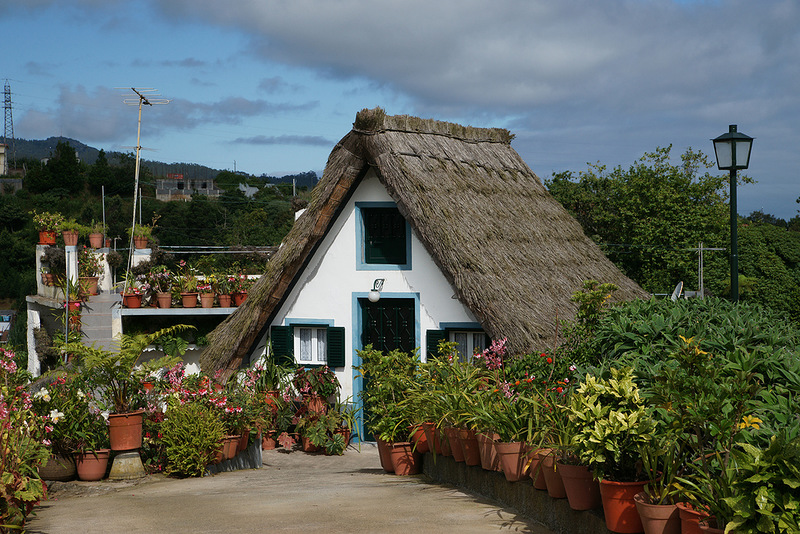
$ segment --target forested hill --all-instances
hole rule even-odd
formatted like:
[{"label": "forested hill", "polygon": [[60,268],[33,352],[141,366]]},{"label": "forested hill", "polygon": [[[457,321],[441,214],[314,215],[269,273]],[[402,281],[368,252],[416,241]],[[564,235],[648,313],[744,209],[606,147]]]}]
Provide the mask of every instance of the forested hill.
[{"label": "forested hill", "polygon": [[[77,156],[80,161],[92,166],[96,161],[100,150],[74,139],[63,137],[51,137],[44,140],[36,140],[16,139],[14,143],[17,160],[29,159],[38,160],[53,157],[59,142],[67,143],[77,152]],[[221,170],[194,163],[181,162],[166,163],[142,158],[142,166],[148,169],[154,177],[162,177],[171,174],[182,174],[188,178],[207,180],[215,179]],[[309,171],[280,177],[269,176],[264,174],[258,177],[258,182],[281,183],[291,183],[294,178],[298,187],[305,186],[311,188],[317,183],[317,172]],[[111,152],[106,152],[106,157],[110,162],[118,161],[133,154],[132,149],[129,153]],[[243,175],[242,181],[250,181],[253,177]]]}]

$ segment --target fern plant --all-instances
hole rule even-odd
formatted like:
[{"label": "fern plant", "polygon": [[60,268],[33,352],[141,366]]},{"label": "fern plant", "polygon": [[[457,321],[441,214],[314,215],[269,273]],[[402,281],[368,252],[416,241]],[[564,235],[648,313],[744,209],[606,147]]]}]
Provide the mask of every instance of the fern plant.
[{"label": "fern plant", "polygon": [[162,441],[165,447],[166,457],[165,473],[173,475],[182,476],[202,476],[207,465],[213,460],[215,453],[224,434],[223,424],[217,415],[210,408],[199,403],[187,403],[172,407],[167,411],[166,418],[162,426]]}]

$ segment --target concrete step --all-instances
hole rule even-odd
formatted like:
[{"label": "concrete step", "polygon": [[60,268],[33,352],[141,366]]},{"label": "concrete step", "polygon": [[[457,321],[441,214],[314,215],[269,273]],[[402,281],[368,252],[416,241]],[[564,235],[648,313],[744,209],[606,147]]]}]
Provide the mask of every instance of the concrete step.
[{"label": "concrete step", "polygon": [[112,336],[112,311],[114,307],[118,307],[122,299],[118,293],[101,293],[92,297],[82,306],[82,332],[85,344],[89,345],[93,344],[98,348],[104,350],[116,350],[118,345]]}]

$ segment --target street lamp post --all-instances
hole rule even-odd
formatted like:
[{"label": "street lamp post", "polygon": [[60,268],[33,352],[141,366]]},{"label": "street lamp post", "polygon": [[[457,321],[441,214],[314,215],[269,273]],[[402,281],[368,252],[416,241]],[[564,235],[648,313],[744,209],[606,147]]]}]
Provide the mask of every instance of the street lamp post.
[{"label": "street lamp post", "polygon": [[735,302],[739,300],[738,266],[738,222],[736,189],[737,183],[737,169],[748,169],[753,138],[737,131],[737,125],[729,125],[729,132],[721,135],[713,140],[717,162],[719,170],[730,170],[730,209],[731,243],[730,268],[731,275],[731,299]]}]

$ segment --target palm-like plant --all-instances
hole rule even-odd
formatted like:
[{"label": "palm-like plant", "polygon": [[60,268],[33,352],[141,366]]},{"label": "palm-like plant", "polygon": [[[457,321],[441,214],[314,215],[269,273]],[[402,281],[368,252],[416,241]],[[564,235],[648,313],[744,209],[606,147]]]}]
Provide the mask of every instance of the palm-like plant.
[{"label": "palm-like plant", "polygon": [[150,373],[164,367],[169,367],[180,361],[180,357],[167,355],[157,359],[140,362],[140,358],[144,350],[149,346],[156,343],[160,338],[174,335],[195,327],[187,325],[174,325],[150,334],[122,335],[119,344],[119,351],[108,351],[76,342],[68,343],[63,346],[64,350],[83,359],[83,364],[89,374],[94,376],[97,384],[103,389],[102,394],[105,400],[115,413],[127,413],[138,408],[136,399],[142,380]]}]

